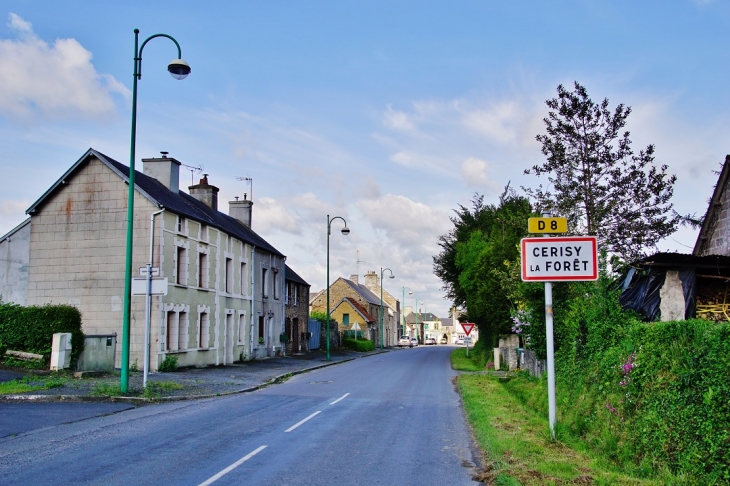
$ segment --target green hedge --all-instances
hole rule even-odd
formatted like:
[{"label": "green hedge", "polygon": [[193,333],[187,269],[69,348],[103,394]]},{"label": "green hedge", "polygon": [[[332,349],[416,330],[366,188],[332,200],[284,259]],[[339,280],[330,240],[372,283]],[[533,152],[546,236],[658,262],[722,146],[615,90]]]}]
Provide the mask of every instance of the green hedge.
[{"label": "green hedge", "polygon": [[344,338],[343,343],[344,347],[358,351],[364,352],[371,351],[375,350],[375,345],[372,341],[359,339],[357,340],[350,338]]},{"label": "green hedge", "polygon": [[12,303],[0,303],[0,351],[4,357],[5,350],[9,349],[34,353],[43,355],[47,362],[50,358],[52,343],[52,334],[72,332],[72,341],[71,364],[73,368],[83,348],[84,342],[84,336],[81,330],[81,315],[76,307],[65,305],[52,305],[23,307]]}]

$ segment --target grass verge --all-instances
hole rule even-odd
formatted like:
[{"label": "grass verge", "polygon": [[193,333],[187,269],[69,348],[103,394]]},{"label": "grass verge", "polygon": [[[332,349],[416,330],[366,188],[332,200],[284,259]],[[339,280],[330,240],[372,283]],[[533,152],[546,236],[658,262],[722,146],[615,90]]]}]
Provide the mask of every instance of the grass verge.
[{"label": "grass verge", "polygon": [[6,395],[24,393],[34,391],[56,388],[63,386],[63,378],[52,376],[27,376],[20,379],[0,383],[0,395]]},{"label": "grass verge", "polygon": [[458,388],[462,397],[466,414],[478,443],[486,455],[485,469],[478,479],[489,484],[504,485],[548,485],[571,484],[621,485],[651,485],[668,484],[664,481],[638,479],[616,470],[606,462],[573,449],[559,441],[552,441],[547,424],[547,418],[526,409],[494,376],[481,375],[462,375],[458,377]]},{"label": "grass verge", "polygon": [[474,354],[473,349],[468,358],[466,355],[466,348],[460,348],[453,351],[450,356],[452,369],[459,371],[484,371],[484,367],[474,361],[472,358]]}]

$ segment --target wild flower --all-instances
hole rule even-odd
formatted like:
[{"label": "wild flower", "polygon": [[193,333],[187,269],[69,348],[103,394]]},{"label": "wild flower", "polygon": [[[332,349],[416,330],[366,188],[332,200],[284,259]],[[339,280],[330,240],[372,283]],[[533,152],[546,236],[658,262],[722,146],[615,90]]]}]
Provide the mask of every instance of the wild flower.
[{"label": "wild flower", "polygon": [[606,407],[609,411],[611,413],[617,416],[618,416],[618,410],[610,405],[610,403],[606,403]]}]

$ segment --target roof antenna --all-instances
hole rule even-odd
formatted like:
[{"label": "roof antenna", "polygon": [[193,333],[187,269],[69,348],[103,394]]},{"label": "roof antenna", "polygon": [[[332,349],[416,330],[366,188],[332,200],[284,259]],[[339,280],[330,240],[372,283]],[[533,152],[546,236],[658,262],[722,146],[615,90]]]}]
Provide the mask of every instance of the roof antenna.
[{"label": "roof antenna", "polygon": [[[236,180],[241,181],[245,181],[247,185],[250,185],[251,189],[251,199],[249,200],[253,201],[253,179],[249,177],[244,177],[236,176]],[[244,198],[245,200],[245,196],[244,194]]]},{"label": "roof antenna", "polygon": [[368,263],[368,262],[360,260],[359,259],[359,249],[356,249],[356,270],[359,278],[359,264],[362,263]]},{"label": "roof antenna", "polygon": [[[194,182],[194,178],[193,174],[196,173],[202,173],[205,167],[201,164],[197,166],[193,166],[184,164],[180,164],[184,167],[191,172],[191,186],[196,184]],[[168,152],[163,152],[164,155]]]}]

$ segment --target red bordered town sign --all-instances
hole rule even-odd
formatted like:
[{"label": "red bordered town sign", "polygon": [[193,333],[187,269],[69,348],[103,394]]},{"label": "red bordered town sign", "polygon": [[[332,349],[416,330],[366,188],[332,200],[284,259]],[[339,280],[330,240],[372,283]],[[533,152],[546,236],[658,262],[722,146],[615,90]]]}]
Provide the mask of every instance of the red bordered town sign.
[{"label": "red bordered town sign", "polygon": [[596,238],[591,236],[572,237],[528,238],[521,239],[522,281],[583,281],[598,280],[597,250]]}]

